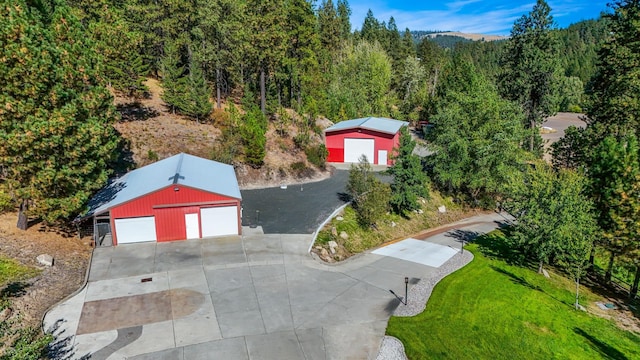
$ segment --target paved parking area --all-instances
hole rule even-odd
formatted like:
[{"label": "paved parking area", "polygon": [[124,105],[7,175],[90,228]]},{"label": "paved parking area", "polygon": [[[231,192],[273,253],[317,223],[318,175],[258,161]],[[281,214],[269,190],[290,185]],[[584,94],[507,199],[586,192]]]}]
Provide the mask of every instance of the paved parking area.
[{"label": "paved parking area", "polygon": [[386,323],[397,303],[389,288],[401,293],[404,276],[422,278],[434,269],[423,265],[371,254],[357,258],[339,267],[321,264],[310,258],[306,251],[311,240],[311,235],[258,235],[164,243],[133,244],[95,250],[89,282],[80,293],[48,313],[45,320],[45,328],[59,335],[73,335],[63,352],[76,358],[92,353],[92,359],[210,359],[213,353],[221,359],[313,359],[375,358],[386,327]]},{"label": "paved parking area", "polygon": [[[125,359],[375,359],[390,316],[400,303],[390,291],[403,294],[405,276],[416,280],[428,278],[437,268],[387,255],[364,253],[338,265],[327,265],[314,260],[307,252],[312,235],[262,234],[259,230],[246,228],[244,236],[159,243],[130,244],[95,249],[87,285],[77,294],[56,307],[45,316],[44,328],[54,334],[57,358]],[[459,239],[454,231],[432,236],[440,246],[459,248]],[[482,231],[497,227],[490,215],[481,225],[477,222],[472,226]],[[461,229],[472,225],[461,223]]]}]

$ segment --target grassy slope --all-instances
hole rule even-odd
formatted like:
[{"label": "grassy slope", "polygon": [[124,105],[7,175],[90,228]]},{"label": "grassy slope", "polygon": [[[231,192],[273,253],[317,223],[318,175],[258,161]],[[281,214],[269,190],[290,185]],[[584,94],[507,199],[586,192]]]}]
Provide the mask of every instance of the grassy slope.
[{"label": "grassy slope", "polygon": [[20,264],[16,261],[12,259],[6,258],[0,256],[0,289],[6,285],[12,282],[17,282],[25,280],[37,275],[39,272],[39,270],[25,266]]},{"label": "grassy slope", "polygon": [[[478,249],[478,245],[473,245],[469,247],[476,257],[472,263],[442,281],[435,289],[423,313],[413,318],[390,318],[387,333],[398,338],[404,343],[408,357],[412,359],[634,359],[640,359],[640,335],[620,330],[612,322],[573,309],[572,282],[555,275],[550,281],[528,269],[509,265],[501,260],[494,260],[484,257]],[[583,302],[590,300],[590,294]]]}]

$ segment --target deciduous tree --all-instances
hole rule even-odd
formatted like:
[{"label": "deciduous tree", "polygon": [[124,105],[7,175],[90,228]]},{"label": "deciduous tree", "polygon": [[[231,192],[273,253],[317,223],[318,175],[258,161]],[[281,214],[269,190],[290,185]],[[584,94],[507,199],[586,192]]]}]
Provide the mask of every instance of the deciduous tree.
[{"label": "deciduous tree", "polygon": [[432,170],[432,179],[443,188],[468,196],[475,202],[489,201],[483,205],[491,206],[495,198],[502,193],[504,185],[518,169],[524,158],[523,151],[519,150],[524,136],[521,124],[523,116],[520,109],[512,103],[501,98],[491,84],[477,71],[471,63],[463,59],[456,59],[447,71],[440,87],[436,113],[431,119],[434,126],[428,135],[433,153],[427,160]]},{"label": "deciduous tree", "polygon": [[347,192],[351,198],[353,207],[356,212],[358,221],[360,225],[367,228],[375,225],[388,210],[391,193],[389,185],[382,183],[374,174],[366,156],[363,155],[359,160],[358,165],[352,164],[347,185]]},{"label": "deciduous tree", "polygon": [[520,250],[525,259],[533,258],[539,262],[538,272],[542,272],[543,265],[548,264],[551,258],[556,257],[563,263],[579,285],[579,279],[584,270],[584,265],[587,259],[596,225],[592,212],[592,203],[585,193],[586,181],[580,174],[571,170],[562,170],[557,173],[543,161],[530,164],[524,171],[522,177],[510,182],[509,195],[503,206],[517,219],[511,235],[515,247]]}]

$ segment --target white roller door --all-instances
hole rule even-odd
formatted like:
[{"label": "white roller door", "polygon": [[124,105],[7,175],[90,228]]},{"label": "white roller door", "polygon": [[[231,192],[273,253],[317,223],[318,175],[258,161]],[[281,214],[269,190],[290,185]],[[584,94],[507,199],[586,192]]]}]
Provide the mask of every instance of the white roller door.
[{"label": "white roller door", "polygon": [[157,241],[155,221],[155,217],[151,216],[152,217],[127,218],[119,219],[115,219],[115,224],[117,240],[117,244],[133,243],[153,241]]},{"label": "white roller door", "polygon": [[361,156],[364,155],[366,156],[369,163],[374,163],[374,139],[364,139],[344,138],[344,163],[358,163]]},{"label": "white roller door", "polygon": [[207,237],[229,235],[238,235],[238,221],[237,206],[221,206],[223,207],[203,208],[201,210],[201,220],[202,238]]}]

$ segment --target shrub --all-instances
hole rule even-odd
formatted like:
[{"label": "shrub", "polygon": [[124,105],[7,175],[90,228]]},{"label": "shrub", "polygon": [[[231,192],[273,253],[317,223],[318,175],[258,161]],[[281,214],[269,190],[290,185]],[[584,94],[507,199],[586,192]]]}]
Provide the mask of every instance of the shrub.
[{"label": "shrub", "polygon": [[310,135],[306,132],[302,132],[297,135],[293,138],[294,143],[297,147],[301,149],[305,149],[309,143],[310,139]]},{"label": "shrub", "polygon": [[147,153],[147,157],[150,161],[154,162],[159,160],[158,154],[154,151],[150,149]]},{"label": "shrub", "polygon": [[7,192],[6,194],[4,189],[0,189],[0,213],[1,213],[12,210],[15,208],[15,203],[12,198]]},{"label": "shrub", "polygon": [[295,172],[300,173],[306,169],[306,165],[302,162],[296,162],[291,164],[291,170]]},{"label": "shrub", "polygon": [[326,161],[328,154],[328,152],[324,144],[321,144],[317,146],[308,147],[305,151],[305,153],[309,162],[319,167],[324,169]]},{"label": "shrub", "polygon": [[230,123],[231,114],[227,111],[219,109],[214,109],[211,114],[210,117],[212,123],[218,127],[228,126]]},{"label": "shrub", "polygon": [[567,111],[573,113],[582,113],[583,111],[583,109],[578,105],[576,105],[572,104],[568,106]]}]

